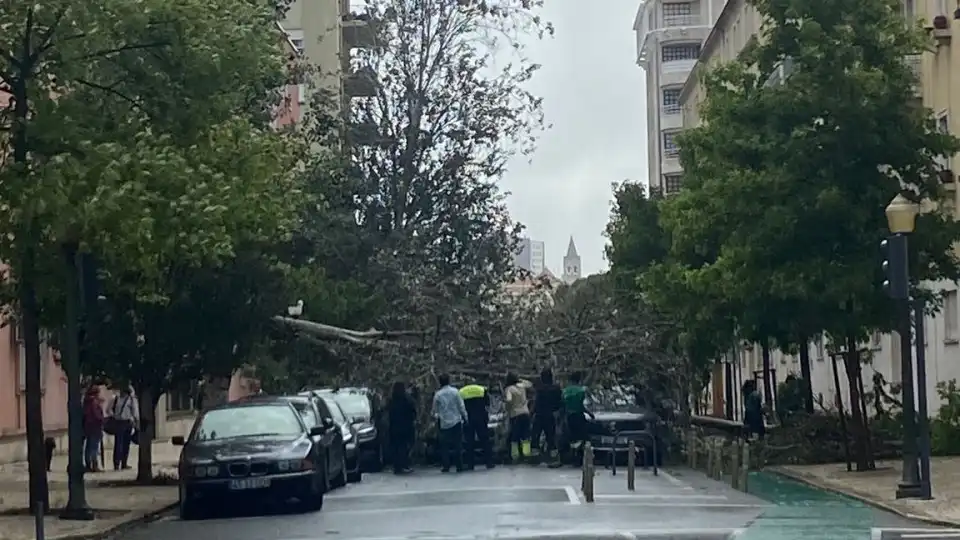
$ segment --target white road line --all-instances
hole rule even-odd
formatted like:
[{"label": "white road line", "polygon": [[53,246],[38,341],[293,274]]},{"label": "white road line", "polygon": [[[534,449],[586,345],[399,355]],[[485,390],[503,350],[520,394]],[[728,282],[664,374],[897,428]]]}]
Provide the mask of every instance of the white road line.
[{"label": "white road line", "polygon": [[[539,531],[526,533],[508,534],[497,534],[496,539],[501,540],[511,540],[526,539],[532,536],[543,539],[594,536],[598,538],[615,537],[626,540],[641,539],[652,536],[657,537],[676,535],[709,535],[722,534],[727,535],[731,538],[736,538],[743,534],[744,529],[708,529],[700,528],[658,529],[635,529],[628,532],[614,530],[592,529],[581,529],[577,528],[567,531]],[[479,537],[475,535],[434,535],[418,533],[414,536],[398,536],[367,537],[357,538],[351,540],[404,540],[416,538],[416,540],[475,540]]]},{"label": "white road line", "polygon": [[425,495],[435,493],[449,493],[454,492],[461,493],[465,492],[502,491],[554,490],[562,490],[566,487],[562,485],[528,486],[523,486],[519,487],[510,485],[495,487],[448,488],[427,489],[421,490],[409,490],[385,492],[375,492],[353,493],[353,491],[360,491],[359,489],[341,493],[335,492],[324,495],[328,500],[361,498],[380,497],[392,497],[410,495]]},{"label": "white road line", "polygon": [[658,507],[681,508],[770,508],[776,506],[769,504],[732,503],[688,502],[679,501],[667,502],[651,502],[616,500],[604,501],[601,504],[605,506],[613,505],[620,506],[643,507]]},{"label": "white road line", "polygon": [[[678,501],[670,502],[611,501],[598,502],[594,503],[586,503],[576,506],[583,508],[591,506],[626,506],[638,508],[763,508],[771,507],[774,505],[762,504],[722,503],[690,503]],[[422,505],[413,507],[393,508],[372,508],[352,509],[324,508],[323,514],[360,514],[427,511],[436,511],[450,508],[450,505]],[[470,503],[471,508],[500,508],[514,510],[521,506],[532,505],[556,505],[558,502],[533,502],[529,503],[511,502],[509,503]]]},{"label": "white road line", "polygon": [[691,487],[686,483],[680,480],[674,476],[663,470],[658,470],[660,476],[661,476],[673,485],[681,487]]},{"label": "white road line", "polygon": [[681,495],[677,494],[595,494],[596,499],[647,499],[651,500],[662,499],[679,499],[683,500],[698,499],[727,500],[730,498],[724,495],[691,495],[685,494]]},{"label": "white road line", "polygon": [[941,532],[910,533],[901,533],[901,539],[913,539],[917,540],[930,539],[936,540],[945,539],[960,538],[960,532],[941,531]]},{"label": "white road line", "polygon": [[567,494],[570,503],[578,505],[582,502],[577,492],[573,486],[565,486],[564,488]]}]

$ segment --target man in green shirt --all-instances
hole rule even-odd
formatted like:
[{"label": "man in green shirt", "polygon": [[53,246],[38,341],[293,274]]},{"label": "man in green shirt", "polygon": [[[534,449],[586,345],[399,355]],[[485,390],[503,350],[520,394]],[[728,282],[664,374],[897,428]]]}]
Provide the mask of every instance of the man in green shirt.
[{"label": "man in green shirt", "polygon": [[586,398],[586,389],[582,384],[582,373],[574,372],[570,376],[568,385],[562,390],[562,397],[566,426],[567,440],[570,445],[579,448],[589,437],[586,417],[595,418],[592,412],[586,409],[584,402]]}]

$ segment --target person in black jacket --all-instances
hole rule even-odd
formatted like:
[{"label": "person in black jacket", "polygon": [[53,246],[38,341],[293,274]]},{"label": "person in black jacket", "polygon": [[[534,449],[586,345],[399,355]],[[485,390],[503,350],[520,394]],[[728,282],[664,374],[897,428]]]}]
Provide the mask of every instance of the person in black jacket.
[{"label": "person in black jacket", "polygon": [[407,392],[405,384],[398,381],[393,384],[390,401],[388,406],[389,422],[389,434],[394,472],[398,474],[405,474],[411,472],[410,463],[410,452],[415,438],[416,408],[414,401]]},{"label": "person in black jacket", "polygon": [[533,443],[532,452],[535,456],[539,455],[541,433],[545,439],[545,446],[549,456],[551,468],[560,466],[556,437],[557,433],[556,427],[559,413],[562,407],[562,391],[559,385],[555,384],[551,368],[546,368],[541,371],[539,382],[535,385],[535,396],[533,417],[532,438]]}]

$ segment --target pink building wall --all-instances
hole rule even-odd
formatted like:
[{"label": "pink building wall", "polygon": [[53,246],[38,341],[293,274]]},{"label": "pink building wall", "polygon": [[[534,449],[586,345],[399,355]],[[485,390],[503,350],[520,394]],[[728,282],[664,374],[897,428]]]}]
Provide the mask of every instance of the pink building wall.
[{"label": "pink building wall", "polygon": [[[22,385],[23,380],[21,350],[13,334],[14,327],[9,324],[0,329],[0,436],[21,435],[26,432],[25,414],[26,406],[24,389]],[[42,400],[44,425],[47,430],[66,430],[67,418],[66,377],[54,355],[54,350],[41,344],[43,392]]]},{"label": "pink building wall", "polygon": [[299,85],[287,85],[284,90],[282,102],[275,112],[274,127],[278,129],[291,126],[299,121],[301,112],[300,95],[300,90]]}]

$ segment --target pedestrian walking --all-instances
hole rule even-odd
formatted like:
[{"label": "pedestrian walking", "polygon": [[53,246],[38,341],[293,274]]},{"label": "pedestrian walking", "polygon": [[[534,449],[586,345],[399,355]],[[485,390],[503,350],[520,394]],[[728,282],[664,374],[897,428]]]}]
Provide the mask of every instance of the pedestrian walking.
[{"label": "pedestrian walking", "polygon": [[765,435],[765,423],[762,400],[757,385],[756,380],[751,379],[744,382],[742,386],[742,391],[744,402],[744,430],[746,438],[749,439],[755,434],[759,439],[763,439]]},{"label": "pedestrian walking", "polygon": [[438,381],[441,387],[435,392],[433,400],[433,415],[436,419],[438,424],[438,435],[442,472],[449,472],[452,460],[458,473],[464,470],[463,457],[463,427],[468,418],[464,402],[457,389],[451,385],[450,375],[443,374],[438,377]]},{"label": "pedestrian walking", "polygon": [[84,450],[84,464],[88,472],[98,472],[102,470],[99,463],[100,451],[103,438],[104,420],[104,414],[102,400],[100,394],[100,387],[93,383],[88,389],[84,397],[83,404]]},{"label": "pedestrian walking", "polygon": [[106,423],[110,425],[110,430],[114,437],[113,460],[114,470],[125,470],[130,468],[128,461],[134,434],[139,425],[139,409],[138,402],[131,388],[127,386],[122,388],[112,399],[107,409],[108,413]]},{"label": "pedestrian walking", "polygon": [[532,444],[531,453],[533,457],[539,457],[541,446],[540,442],[541,436],[545,439],[542,447],[546,449],[548,459],[552,468],[560,465],[557,443],[557,426],[559,414],[562,408],[562,391],[559,385],[555,384],[552,369],[546,368],[541,371],[539,383],[535,386],[535,395],[532,430]]},{"label": "pedestrian walking", "polygon": [[416,413],[416,406],[412,397],[408,394],[404,383],[398,381],[393,384],[390,401],[388,405],[390,454],[393,462],[393,469],[395,474],[407,474],[413,471],[410,466],[410,453],[415,437]]},{"label": "pedestrian walking", "polygon": [[484,463],[487,469],[494,468],[492,449],[492,443],[489,430],[489,417],[488,408],[490,404],[489,394],[484,386],[475,383],[467,385],[460,389],[460,395],[464,402],[467,413],[467,421],[465,425],[466,458],[465,465],[468,470],[472,470],[475,466],[476,452],[480,451]]},{"label": "pedestrian walking", "polygon": [[586,417],[595,418],[592,412],[585,407],[586,389],[582,382],[582,374],[576,371],[570,375],[568,384],[562,392],[563,413],[565,417],[565,427],[566,439],[575,455],[580,455],[582,447],[589,437],[589,432]]},{"label": "pedestrian walking", "polygon": [[533,385],[528,381],[519,379],[517,375],[510,373],[506,376],[505,404],[509,421],[509,439],[511,462],[520,463],[531,454],[530,432],[531,426],[530,413],[528,407],[526,391]]}]

